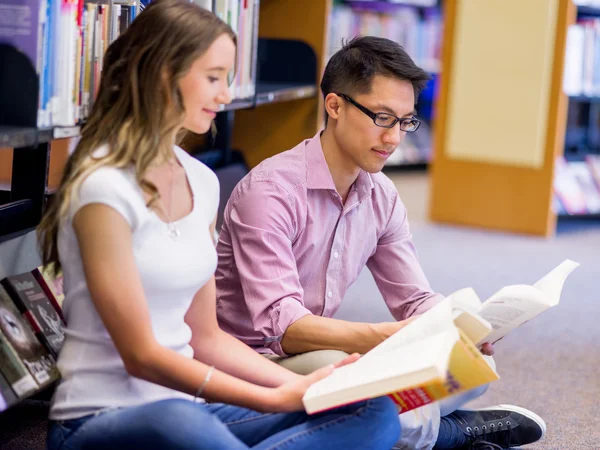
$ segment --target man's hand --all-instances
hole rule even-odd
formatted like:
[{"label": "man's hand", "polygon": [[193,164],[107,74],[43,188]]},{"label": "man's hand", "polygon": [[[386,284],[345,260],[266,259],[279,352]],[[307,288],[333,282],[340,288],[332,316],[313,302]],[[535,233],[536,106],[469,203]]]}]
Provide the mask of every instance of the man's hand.
[{"label": "man's hand", "polygon": [[406,326],[419,316],[416,315],[402,321],[392,322],[383,322],[375,325],[377,331],[380,336],[382,341],[388,338],[394,334],[398,331]]},{"label": "man's hand", "polygon": [[285,383],[277,388],[273,388],[273,403],[269,410],[275,412],[291,412],[304,410],[302,399],[307,389],[316,382],[326,377],[332,373],[334,369],[353,363],[361,357],[357,352],[350,355],[338,363],[329,365],[321,368],[308,375],[300,377],[291,381]]}]

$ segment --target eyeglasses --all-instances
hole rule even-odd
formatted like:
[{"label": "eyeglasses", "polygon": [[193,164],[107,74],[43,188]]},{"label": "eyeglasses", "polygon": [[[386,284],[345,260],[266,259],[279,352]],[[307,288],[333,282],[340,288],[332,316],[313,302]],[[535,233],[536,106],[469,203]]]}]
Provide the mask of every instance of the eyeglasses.
[{"label": "eyeglasses", "polygon": [[400,118],[392,114],[386,113],[375,113],[365,107],[346,95],[337,93],[337,95],[345,99],[365,114],[371,118],[376,126],[384,128],[390,128],[394,127],[400,121],[400,129],[405,132],[410,133],[415,132],[421,124],[420,120],[416,118]]}]

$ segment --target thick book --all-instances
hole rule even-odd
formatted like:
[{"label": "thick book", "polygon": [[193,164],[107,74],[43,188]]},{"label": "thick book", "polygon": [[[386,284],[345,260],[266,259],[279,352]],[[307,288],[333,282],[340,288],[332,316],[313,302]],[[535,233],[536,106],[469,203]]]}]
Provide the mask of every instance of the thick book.
[{"label": "thick book", "polygon": [[7,381],[5,377],[0,372],[0,412],[7,409],[18,402],[19,400]]},{"label": "thick book", "polygon": [[[17,366],[23,365],[31,375],[39,387],[45,387],[60,377],[53,357],[42,345],[34,334],[28,323],[19,312],[4,288],[0,285],[0,340],[4,349],[3,357],[0,363],[0,369],[9,382],[13,383],[6,371],[11,370],[19,371]],[[21,389],[11,385],[16,393],[21,397]],[[5,360],[5,356],[11,360]]]},{"label": "thick book", "polygon": [[[509,286],[501,290],[482,305],[473,289],[468,288],[456,292],[414,320],[367,353],[354,363],[337,369],[329,376],[310,386],[303,398],[305,410],[310,414],[368,399],[388,395],[404,412],[494,381],[500,378],[477,347],[482,343],[497,340],[514,328],[524,323],[558,302],[564,281],[568,275],[578,264],[567,260],[539,281],[533,286]],[[511,319],[507,321],[503,311],[499,311],[499,307],[517,309],[514,301],[518,301],[520,316],[515,312],[510,314]]]},{"label": "thick book", "polygon": [[40,340],[56,359],[64,340],[63,322],[61,317],[44,290],[39,284],[33,274],[28,272],[21,274],[7,277],[1,281],[2,284],[23,316],[27,318],[32,328]]}]

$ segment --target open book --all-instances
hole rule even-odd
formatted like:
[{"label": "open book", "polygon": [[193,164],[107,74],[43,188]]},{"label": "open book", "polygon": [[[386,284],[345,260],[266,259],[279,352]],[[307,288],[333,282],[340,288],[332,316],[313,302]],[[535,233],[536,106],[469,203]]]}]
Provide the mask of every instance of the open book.
[{"label": "open book", "polygon": [[414,320],[367,353],[354,363],[337,369],[329,376],[310,386],[303,398],[305,410],[310,414],[371,398],[389,395],[404,412],[452,395],[458,394],[500,378],[476,346],[481,343],[499,339],[512,329],[529,320],[558,302],[564,281],[568,275],[578,264],[567,260],[539,281],[533,286],[509,286],[502,289],[482,305],[473,289],[464,289],[456,292]]},{"label": "open book", "polygon": [[[467,327],[475,327],[469,331],[471,336],[481,335],[474,338],[475,344],[481,344],[486,341],[493,343],[502,338],[514,329],[559,303],[563,285],[567,277],[579,264],[570,260],[566,260],[533,285],[513,285],[502,288],[482,304],[474,290],[470,288],[460,290],[451,295],[455,321],[456,325],[462,328]],[[486,327],[492,325],[492,332],[484,335]],[[477,317],[484,320],[477,323]]]}]

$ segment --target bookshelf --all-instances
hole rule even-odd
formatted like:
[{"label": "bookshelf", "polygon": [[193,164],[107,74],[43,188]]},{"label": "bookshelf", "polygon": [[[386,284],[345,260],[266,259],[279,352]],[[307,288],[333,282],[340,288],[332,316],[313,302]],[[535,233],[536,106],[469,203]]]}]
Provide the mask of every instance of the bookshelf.
[{"label": "bookshelf", "polygon": [[[253,26],[240,37],[240,51],[238,67],[245,62],[248,73],[237,76],[232,89],[235,97],[231,104],[225,105],[217,116],[217,135],[214,141],[205,137],[194,140],[185,149],[200,159],[212,157],[217,168],[241,160],[246,167],[252,167],[265,158],[295,145],[318,130],[322,116],[317,81],[323,67],[325,53],[327,21],[331,6],[330,0],[323,0],[305,7],[294,0],[247,0],[238,4],[236,12],[243,16],[239,5],[245,5],[245,20]],[[60,121],[46,126],[39,126],[38,101],[41,97],[42,73],[31,59],[0,37],[0,60],[2,68],[0,82],[0,243],[33,229],[39,221],[48,196],[52,189],[48,184],[51,163],[61,171],[68,154],[66,140],[78,137],[86,115],[76,113],[71,122]],[[141,10],[135,1],[87,1],[83,4],[105,5],[121,4],[132,7],[134,16]],[[202,0],[199,4],[212,7],[216,15],[223,15],[226,11],[218,10],[227,3]],[[232,24],[233,29],[238,30],[238,24]],[[50,150],[61,146],[61,151]],[[56,180],[61,174],[52,174]]]},{"label": "bookshelf", "polygon": [[441,69],[441,58],[442,10],[443,2],[438,0],[370,1],[338,0],[333,5],[327,53],[327,59],[340,48],[342,41],[357,35],[374,35],[388,38],[402,45],[420,67],[431,73],[432,79],[420,96],[418,102],[418,117],[424,121],[420,130],[412,135],[407,135],[403,141],[386,163],[385,170],[425,170],[431,160],[432,146],[432,129],[435,115],[433,103]]},{"label": "bookshelf", "polygon": [[588,4],[594,2],[576,2],[577,12],[577,21],[568,29],[563,88],[569,98],[566,131],[563,155],[558,156],[555,178],[555,192],[554,209],[560,219],[571,217],[580,219],[585,218],[600,219],[600,3],[595,6]]}]

